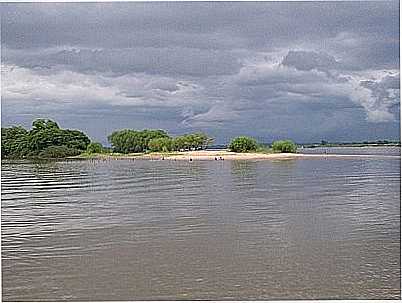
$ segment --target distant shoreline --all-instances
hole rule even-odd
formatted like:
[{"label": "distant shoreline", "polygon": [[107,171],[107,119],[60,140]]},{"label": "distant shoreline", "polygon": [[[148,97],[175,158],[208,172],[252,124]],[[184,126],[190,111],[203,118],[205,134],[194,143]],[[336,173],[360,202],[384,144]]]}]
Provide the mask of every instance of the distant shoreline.
[{"label": "distant shoreline", "polygon": [[307,158],[385,158],[400,158],[400,155],[372,155],[332,154],[314,154],[292,153],[260,153],[256,152],[244,153],[237,153],[226,150],[204,150],[200,151],[188,151],[184,152],[162,153],[136,154],[105,154],[81,155],[69,158],[71,159],[92,159],[99,160],[128,159],[151,160],[181,160],[192,161],[207,160],[211,161],[215,160],[219,161],[224,160],[285,160]]}]

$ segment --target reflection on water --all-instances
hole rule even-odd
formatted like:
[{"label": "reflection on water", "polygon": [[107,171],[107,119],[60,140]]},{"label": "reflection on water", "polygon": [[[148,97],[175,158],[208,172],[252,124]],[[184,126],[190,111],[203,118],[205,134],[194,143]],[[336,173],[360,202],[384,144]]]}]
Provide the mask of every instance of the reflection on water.
[{"label": "reflection on water", "polygon": [[38,164],[2,162],[2,245],[3,301],[35,300],[71,301],[98,300],[265,299],[355,299],[400,298],[400,168],[399,159],[319,159],[280,161],[147,161],[135,160],[47,162]]}]

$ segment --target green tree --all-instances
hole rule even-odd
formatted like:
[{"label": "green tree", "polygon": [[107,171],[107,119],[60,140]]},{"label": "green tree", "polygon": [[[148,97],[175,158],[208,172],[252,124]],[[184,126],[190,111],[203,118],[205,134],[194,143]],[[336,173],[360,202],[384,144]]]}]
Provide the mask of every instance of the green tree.
[{"label": "green tree", "polygon": [[73,130],[65,129],[66,130],[61,130],[62,135],[61,144],[66,146],[70,148],[81,150],[83,151],[87,149],[87,147],[90,143],[90,140],[87,135],[86,135],[82,132],[77,130]]},{"label": "green tree", "polygon": [[288,153],[294,153],[297,151],[297,147],[295,143],[293,141],[289,140],[281,140],[273,142],[272,147],[272,148],[275,152]]},{"label": "green tree", "polygon": [[257,141],[253,138],[244,136],[240,136],[233,139],[229,145],[229,149],[234,152],[244,152],[255,151],[258,147]]},{"label": "green tree", "polygon": [[148,144],[152,139],[163,138],[169,138],[166,132],[162,130],[148,130],[138,131],[127,129],[113,132],[112,134],[108,136],[108,140],[112,145],[114,151],[122,153],[129,153],[144,152],[148,150]]},{"label": "green tree", "polygon": [[200,132],[196,133],[190,134],[184,134],[186,135],[179,136],[173,139],[173,146],[174,150],[180,150],[185,149],[183,150],[198,149],[204,149],[210,144],[213,142],[213,139],[209,137],[205,134]]},{"label": "green tree", "polygon": [[2,128],[1,131],[1,156],[7,158],[7,157],[14,158],[20,158],[28,156],[30,151],[28,138],[29,132],[21,126],[12,126],[14,127]]},{"label": "green tree", "polygon": [[85,150],[89,153],[103,153],[105,149],[103,147],[101,143],[95,142],[90,143],[87,147],[87,150]]},{"label": "green tree", "polygon": [[149,141],[148,146],[149,150],[153,151],[154,152],[160,151],[163,152],[168,152],[173,150],[173,140],[170,138],[154,138]]},{"label": "green tree", "polygon": [[177,151],[183,149],[183,150],[188,148],[188,145],[186,141],[186,137],[184,136],[179,136],[173,139],[173,149]]},{"label": "green tree", "polygon": [[87,147],[91,140],[82,132],[77,130],[60,129],[56,122],[48,119],[38,119],[33,122],[32,126],[32,130],[29,131],[29,141],[30,149],[34,152],[38,153],[46,148],[50,146],[66,146],[66,147],[84,151]]},{"label": "green tree", "polygon": [[[59,147],[69,149],[69,151],[64,154],[76,154],[78,150],[80,152],[85,151],[91,140],[82,132],[77,130],[61,129],[54,121],[47,119],[38,119],[32,122],[32,129],[28,131],[21,127],[2,128],[2,154],[4,157],[17,158],[37,156],[45,155],[45,149],[52,147]],[[56,153],[54,148],[45,156],[49,158],[52,154],[56,154]]]},{"label": "green tree", "polygon": [[198,149],[204,149],[213,142],[213,139],[209,137],[204,133],[200,132],[192,134],[191,135],[192,143],[192,147]]}]

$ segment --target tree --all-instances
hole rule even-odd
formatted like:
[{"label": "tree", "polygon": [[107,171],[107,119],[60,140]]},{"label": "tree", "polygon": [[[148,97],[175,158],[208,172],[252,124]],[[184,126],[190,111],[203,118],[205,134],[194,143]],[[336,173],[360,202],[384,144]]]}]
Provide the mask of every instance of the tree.
[{"label": "tree", "polygon": [[208,137],[205,133],[200,132],[192,134],[193,146],[194,147],[197,149],[206,149],[208,145],[212,143],[213,142],[213,138]]},{"label": "tree", "polygon": [[178,150],[185,149],[183,150],[198,149],[204,149],[210,144],[213,142],[213,139],[209,137],[205,134],[200,132],[196,133],[190,134],[184,134],[186,135],[179,136],[173,139],[173,145],[174,150]]},{"label": "tree", "polygon": [[234,152],[245,152],[254,151],[257,149],[258,145],[256,140],[250,137],[242,136],[233,139],[229,145],[229,149]]},{"label": "tree", "polygon": [[173,140],[170,138],[154,138],[149,141],[148,146],[149,150],[153,151],[154,152],[160,151],[163,152],[168,152],[173,150]]},{"label": "tree", "polygon": [[148,150],[148,144],[152,139],[163,138],[169,138],[166,132],[162,130],[148,130],[138,131],[127,129],[113,132],[108,138],[109,141],[112,145],[114,151],[122,153],[133,153],[144,152]]},{"label": "tree", "polygon": [[21,126],[12,126],[14,127],[2,128],[1,131],[1,153],[2,157],[19,158],[26,157],[29,153],[29,143],[28,138],[29,132]]},{"label": "tree", "polygon": [[[90,142],[90,139],[82,132],[77,130],[61,129],[54,121],[47,119],[38,119],[32,122],[32,129],[28,131],[21,127],[2,128],[2,156],[12,158],[16,158],[31,157],[45,155],[44,151],[51,147],[57,147],[61,147],[57,150],[59,151],[63,148],[69,149],[69,152],[65,152],[64,154],[76,154],[86,150],[87,146]],[[56,154],[55,149],[53,148],[47,153],[46,158]]]},{"label": "tree", "polygon": [[186,149],[186,150],[193,149],[200,149],[205,148],[214,140],[203,133],[199,132],[200,133],[186,134],[172,139],[164,130],[147,130],[147,129],[140,131],[126,129],[113,132],[108,138],[109,141],[112,145],[114,151],[122,153],[145,152],[149,150],[154,151],[168,151]]},{"label": "tree", "polygon": [[82,132],[77,130],[60,129],[56,122],[48,119],[36,119],[32,125],[32,129],[29,133],[29,144],[31,150],[38,153],[48,147],[53,146],[66,146],[66,147],[84,151],[87,147],[91,140]]},{"label": "tree", "polygon": [[188,149],[188,143],[186,139],[186,136],[179,136],[173,139],[173,149],[177,151],[180,150]]},{"label": "tree", "polygon": [[40,118],[33,121],[32,126],[33,127],[32,130],[33,132],[42,130],[47,129],[59,129],[59,127],[57,123],[49,119],[44,119]]},{"label": "tree", "polygon": [[272,147],[272,148],[275,152],[288,153],[294,153],[297,151],[297,147],[295,143],[293,141],[289,140],[281,140],[273,142]]},{"label": "tree", "polygon": [[90,143],[87,147],[87,152],[90,153],[103,153],[104,151],[104,149],[101,143],[95,142]]},{"label": "tree", "polygon": [[87,149],[87,147],[90,143],[90,139],[82,132],[77,130],[73,130],[65,129],[66,130],[61,130],[62,136],[62,140],[61,138],[62,145],[64,145],[70,148],[81,150],[83,151]]}]

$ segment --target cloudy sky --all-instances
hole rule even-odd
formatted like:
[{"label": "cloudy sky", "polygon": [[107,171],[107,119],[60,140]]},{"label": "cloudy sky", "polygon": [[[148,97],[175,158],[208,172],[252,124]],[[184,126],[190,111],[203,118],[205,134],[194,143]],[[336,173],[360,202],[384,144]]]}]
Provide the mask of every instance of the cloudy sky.
[{"label": "cloudy sky", "polygon": [[106,136],[115,129],[128,128],[162,128],[174,135],[194,131],[204,131],[215,137],[217,143],[226,143],[230,137],[238,135],[251,135],[266,142],[282,138],[290,138],[298,142],[388,139],[399,139],[400,125],[399,20],[399,1],[384,1],[380,2],[229,2],[79,3],[62,3],[0,4],[2,61],[1,79],[2,107],[2,125],[20,124],[29,127],[33,118],[44,117],[55,119],[63,127],[83,130],[94,139],[106,143]]}]

